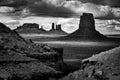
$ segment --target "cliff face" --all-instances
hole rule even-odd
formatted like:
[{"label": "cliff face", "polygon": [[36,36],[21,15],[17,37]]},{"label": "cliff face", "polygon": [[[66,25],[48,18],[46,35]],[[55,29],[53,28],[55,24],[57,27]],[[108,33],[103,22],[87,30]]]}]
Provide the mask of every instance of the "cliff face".
[{"label": "cliff face", "polygon": [[77,30],[90,30],[92,33],[92,31],[96,31],[95,28],[95,23],[93,15],[88,13],[83,13],[83,16],[80,17],[79,29]]},{"label": "cliff face", "polygon": [[106,37],[101,34],[97,31],[96,31],[95,27],[95,23],[94,19],[93,14],[87,13],[83,13],[83,14],[80,18],[80,20],[79,29],[66,37],[70,38],[79,39],[92,40],[101,39],[105,39]]},{"label": "cliff face", "polygon": [[[47,80],[51,77],[55,77],[55,75],[60,74],[61,74],[62,71],[61,70],[62,68],[60,67],[65,65],[64,64],[62,57],[63,53],[62,54],[62,49],[60,49],[52,48],[47,45],[40,45],[36,44],[31,41],[29,41],[29,42],[25,40],[15,31],[10,30],[9,28],[4,25],[5,24],[0,23],[0,78],[6,79],[10,78],[11,79],[16,78],[14,79],[19,78],[20,80],[24,80],[25,77],[27,79],[37,77],[39,76],[40,78],[38,79]],[[29,65],[29,69],[28,67]]]}]

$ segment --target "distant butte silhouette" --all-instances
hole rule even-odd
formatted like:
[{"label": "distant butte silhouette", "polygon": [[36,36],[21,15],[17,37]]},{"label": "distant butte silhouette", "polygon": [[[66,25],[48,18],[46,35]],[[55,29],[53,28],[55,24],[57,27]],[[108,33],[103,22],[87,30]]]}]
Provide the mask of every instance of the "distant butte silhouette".
[{"label": "distant butte silhouette", "polygon": [[89,13],[83,13],[83,14],[80,18],[80,20],[79,29],[65,37],[66,39],[70,39],[77,40],[75,39],[86,40],[100,40],[107,39],[107,37],[101,34],[97,31],[96,31],[95,27],[95,23],[94,19],[93,14]]},{"label": "distant butte silhouette", "polygon": [[61,29],[61,24],[58,24],[52,23],[52,28],[49,32],[48,30],[48,34],[53,34],[56,35],[54,34],[59,35],[67,35],[67,33]]},{"label": "distant butte silhouette", "polygon": [[25,23],[21,26],[16,28],[15,31],[17,31],[19,33],[45,33],[46,32],[41,25],[41,28],[39,28],[39,24],[33,23]]},{"label": "distant butte silhouette", "polygon": [[62,35],[66,35],[68,34],[61,29],[61,24],[57,24],[57,25],[54,23],[52,23],[52,29],[49,31],[44,30],[42,25],[40,29],[39,26],[39,24],[33,23],[24,23],[23,25],[16,28],[15,31],[21,34],[23,33],[26,34],[31,34],[35,33],[40,34],[55,35],[59,35],[57,36]]}]

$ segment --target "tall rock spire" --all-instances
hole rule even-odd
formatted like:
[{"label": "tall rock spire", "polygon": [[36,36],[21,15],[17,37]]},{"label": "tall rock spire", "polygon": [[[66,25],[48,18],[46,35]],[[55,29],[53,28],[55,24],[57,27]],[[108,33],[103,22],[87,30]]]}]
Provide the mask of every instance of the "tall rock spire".
[{"label": "tall rock spire", "polygon": [[55,30],[55,23],[52,23],[52,30]]},{"label": "tall rock spire", "polygon": [[62,31],[61,26],[61,24],[57,24],[59,25],[56,25],[56,30]]},{"label": "tall rock spire", "polygon": [[79,29],[84,29],[95,30],[95,23],[94,18],[92,14],[84,13],[83,12],[83,16],[80,17]]},{"label": "tall rock spire", "polygon": [[74,38],[75,40],[75,38],[79,39],[83,40],[81,39],[90,40],[94,40],[99,39],[97,40],[101,39],[105,39],[106,37],[98,32],[99,31],[96,31],[95,27],[95,23],[94,19],[93,14],[89,13],[83,13],[83,14],[80,18],[79,29],[66,37]]}]

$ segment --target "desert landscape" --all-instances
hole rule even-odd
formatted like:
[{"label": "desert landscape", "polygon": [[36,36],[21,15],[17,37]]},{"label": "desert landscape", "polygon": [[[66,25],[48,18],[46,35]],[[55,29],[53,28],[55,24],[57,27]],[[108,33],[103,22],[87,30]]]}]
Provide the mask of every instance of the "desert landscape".
[{"label": "desert landscape", "polygon": [[99,0],[95,1],[91,0],[45,0],[1,0],[0,3],[0,80],[120,80],[120,59],[119,61],[120,55],[120,11],[119,0]]}]

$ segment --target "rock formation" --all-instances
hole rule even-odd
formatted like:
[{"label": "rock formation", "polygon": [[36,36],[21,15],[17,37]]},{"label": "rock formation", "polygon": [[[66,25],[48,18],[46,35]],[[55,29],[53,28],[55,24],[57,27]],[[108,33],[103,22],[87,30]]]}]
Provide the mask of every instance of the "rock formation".
[{"label": "rock formation", "polygon": [[52,28],[49,32],[48,30],[48,34],[59,35],[57,36],[62,35],[66,35],[68,34],[61,29],[61,24],[56,24],[55,26],[55,23],[52,23]]},{"label": "rock formation", "polygon": [[43,27],[42,25],[40,29],[39,27],[39,33],[42,34],[46,34],[47,32]]},{"label": "rock formation", "polygon": [[62,56],[63,54],[61,49],[52,48],[47,45],[40,45],[36,44],[31,41],[29,41],[29,42],[25,40],[14,30],[13,31],[11,30],[7,27],[4,24],[0,23],[0,79],[7,79],[14,80],[12,79],[18,80],[16,79],[22,80],[26,80],[36,78],[43,80],[49,80],[50,77],[55,77],[63,72],[63,66],[65,66]]},{"label": "rock formation", "polygon": [[18,27],[16,27],[18,28],[14,30],[21,34],[22,33],[26,33],[30,34],[35,33],[45,33],[46,32],[41,25],[41,29],[39,29],[39,24],[33,23],[24,23],[22,26]]},{"label": "rock formation", "polygon": [[39,25],[35,23],[31,24],[33,23],[27,23],[23,24],[24,27],[22,28],[27,29],[39,29]]},{"label": "rock formation", "polygon": [[72,38],[74,39],[78,39],[83,40],[81,39],[88,40],[94,40],[99,39],[97,40],[101,39],[99,40],[103,39],[107,38],[106,37],[98,32],[99,31],[96,31],[95,27],[95,23],[94,19],[93,14],[89,13],[83,13],[83,14],[80,18],[80,20],[79,29],[74,32],[66,37],[69,38],[73,39]]},{"label": "rock formation", "polygon": [[11,30],[3,24],[1,22],[0,25],[0,43],[2,46],[6,46],[10,48],[14,47],[14,45],[18,45],[21,46],[27,42],[17,33],[17,32],[13,30],[14,31]]},{"label": "rock formation", "polygon": [[81,69],[78,71],[74,72],[70,74],[66,77],[65,77],[62,79],[60,80],[120,80],[120,62],[119,57],[120,59],[120,53],[119,55],[120,51],[120,47],[116,47],[118,48],[115,48],[111,50],[100,53],[96,55],[94,55],[91,57],[83,60],[81,64]]},{"label": "rock formation", "polygon": [[61,31],[62,29],[61,28],[61,24],[57,24],[59,25],[56,25],[56,30]]},{"label": "rock formation", "polygon": [[50,30],[55,30],[55,23],[52,23],[52,29]]}]

